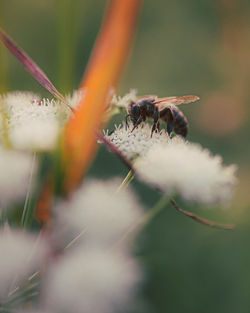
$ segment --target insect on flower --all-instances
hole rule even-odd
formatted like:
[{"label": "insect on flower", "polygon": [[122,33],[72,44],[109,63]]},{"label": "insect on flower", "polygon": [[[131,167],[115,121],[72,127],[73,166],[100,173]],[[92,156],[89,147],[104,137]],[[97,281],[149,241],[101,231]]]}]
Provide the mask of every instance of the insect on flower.
[{"label": "insect on flower", "polygon": [[167,131],[170,136],[173,130],[176,134],[186,137],[188,130],[188,123],[187,119],[180,109],[177,106],[181,104],[185,104],[197,101],[199,98],[198,96],[190,95],[183,96],[177,97],[171,97],[159,98],[154,95],[148,95],[137,98],[136,102],[130,102],[127,107],[126,126],[128,126],[128,118],[129,116],[133,124],[133,128],[131,132],[143,122],[148,118],[153,119],[153,124],[151,132],[151,137],[160,126],[160,120],[161,120],[167,123]]}]

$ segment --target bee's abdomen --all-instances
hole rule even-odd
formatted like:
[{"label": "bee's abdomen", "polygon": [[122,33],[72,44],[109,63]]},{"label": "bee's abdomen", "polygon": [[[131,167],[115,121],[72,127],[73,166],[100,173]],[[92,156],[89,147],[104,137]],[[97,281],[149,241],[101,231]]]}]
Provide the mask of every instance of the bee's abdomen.
[{"label": "bee's abdomen", "polygon": [[174,131],[175,133],[184,137],[186,137],[188,132],[188,123],[187,119],[183,113],[176,107],[172,108],[172,109],[174,116]]}]

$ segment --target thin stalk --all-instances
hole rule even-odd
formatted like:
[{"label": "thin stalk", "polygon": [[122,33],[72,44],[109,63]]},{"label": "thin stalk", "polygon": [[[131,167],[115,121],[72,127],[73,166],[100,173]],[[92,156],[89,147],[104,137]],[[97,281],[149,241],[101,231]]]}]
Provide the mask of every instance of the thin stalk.
[{"label": "thin stalk", "polygon": [[[8,297],[13,297],[18,291],[18,295],[21,294],[25,293],[26,291],[31,289],[39,285],[40,282],[39,281],[32,283],[30,283],[31,281],[39,277],[40,271],[37,271],[27,278],[28,286],[25,288],[20,287],[22,286],[18,286],[10,292],[9,291]],[[68,249],[70,247],[82,236],[86,233],[87,229],[85,228],[74,238],[70,241],[64,249]],[[37,241],[39,240],[42,233],[42,231],[41,231]],[[9,300],[12,301],[12,300],[13,299]],[[14,296],[17,297],[19,296]]]},{"label": "thin stalk", "polygon": [[21,296],[16,298],[12,301],[4,305],[6,306],[13,305],[17,306],[17,304],[19,304],[31,301],[35,298],[33,297],[35,297],[39,296],[39,292],[37,291],[35,291],[31,293],[25,296],[26,295],[21,295]]},{"label": "thin stalk", "polygon": [[115,244],[112,248],[113,249],[117,248],[120,244],[126,240],[132,240],[136,234],[146,227],[163,209],[165,209],[170,200],[166,195],[165,195],[160,198],[160,199],[154,206],[128,229],[123,235]]},{"label": "thin stalk", "polygon": [[70,241],[64,249],[68,249],[70,247],[82,236],[86,233],[87,229],[86,228],[84,229],[74,238]]},{"label": "thin stalk", "polygon": [[148,211],[145,217],[145,220],[143,226],[144,227],[150,223],[152,219],[160,213],[166,207],[170,200],[168,196],[167,195],[163,195],[160,199],[154,206],[151,210]]},{"label": "thin stalk", "polygon": [[124,179],[119,187],[118,186],[117,192],[121,192],[120,191],[127,188],[130,183],[131,183],[135,176],[134,177],[134,172],[131,170],[130,170]]},{"label": "thin stalk", "polygon": [[34,273],[30,276],[29,276],[28,280],[30,281],[36,278],[40,273],[40,271],[37,271]]},{"label": "thin stalk", "polygon": [[4,304],[6,305],[10,304],[14,302],[18,299],[23,298],[27,295],[28,296],[31,291],[32,291],[39,286],[40,282],[36,282],[26,286],[28,287],[19,288],[20,290],[16,295],[16,292],[12,293],[7,296],[11,298]]},{"label": "thin stalk", "polygon": [[76,41],[76,26],[75,28],[78,0],[57,0],[56,5],[57,7],[58,17],[57,21],[58,27],[58,82],[60,89],[67,93],[72,90],[72,82],[74,66],[75,55]]},{"label": "thin stalk", "polygon": [[30,174],[29,179],[27,194],[26,195],[24,207],[21,219],[21,226],[22,228],[26,228],[31,218],[31,215],[33,215],[33,211],[31,207],[30,209],[29,203],[31,188],[33,175],[35,162],[36,158],[36,154],[34,151],[32,162]]},{"label": "thin stalk", "polygon": [[170,199],[171,203],[175,209],[179,212],[192,219],[204,225],[215,228],[226,230],[231,230],[235,228],[235,225],[233,224],[222,224],[211,221],[200,217],[195,214],[185,210],[179,207],[173,199]]},{"label": "thin stalk", "polygon": [[[30,277],[36,277],[35,275],[37,272],[33,274],[27,279],[27,281],[26,286],[22,285],[23,286],[17,286],[17,280],[18,276],[15,277],[12,282],[10,289],[11,290],[8,294],[8,297],[12,296],[17,293],[21,293],[22,291],[28,289],[30,285],[31,286],[37,283],[38,282],[35,282],[31,283],[31,281]],[[25,261],[27,264],[29,263],[32,257],[36,251],[39,244],[44,231],[45,230],[41,229],[39,234],[37,238],[33,247],[27,257]]]}]

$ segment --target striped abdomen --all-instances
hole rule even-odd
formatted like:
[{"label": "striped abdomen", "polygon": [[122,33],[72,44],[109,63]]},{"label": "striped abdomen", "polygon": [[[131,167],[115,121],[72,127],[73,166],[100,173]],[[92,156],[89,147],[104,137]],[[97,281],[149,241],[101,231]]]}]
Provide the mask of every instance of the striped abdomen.
[{"label": "striped abdomen", "polygon": [[168,107],[166,107],[160,111],[160,118],[167,123],[167,131],[170,136],[173,130],[176,134],[185,137],[187,136],[188,128],[188,123],[187,119],[184,115],[176,106],[172,105]]},{"label": "striped abdomen", "polygon": [[188,132],[188,123],[187,119],[183,113],[184,112],[180,111],[177,107],[172,107],[173,117],[174,115],[173,125],[174,131],[175,133],[184,137],[186,137]]}]

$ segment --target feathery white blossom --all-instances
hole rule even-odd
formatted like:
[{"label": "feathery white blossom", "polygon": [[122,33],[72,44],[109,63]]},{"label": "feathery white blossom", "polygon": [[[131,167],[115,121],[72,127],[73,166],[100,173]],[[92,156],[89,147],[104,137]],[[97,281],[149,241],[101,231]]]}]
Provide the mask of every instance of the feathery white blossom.
[{"label": "feathery white blossom", "polygon": [[157,186],[162,190],[169,194],[175,193],[179,193],[184,199],[208,204],[213,202],[226,203],[231,200],[234,186],[237,181],[235,175],[236,169],[236,165],[222,166],[222,158],[219,156],[212,156],[209,150],[203,148],[198,144],[186,142],[180,138],[173,138],[170,142],[162,143],[149,150],[146,156],[135,161],[135,168],[141,179],[146,182]]},{"label": "feathery white blossom", "polygon": [[69,201],[65,201],[59,204],[55,209],[55,222],[53,236],[58,244],[65,247],[72,239],[81,233],[84,232],[78,242],[82,243],[89,246],[95,245],[109,248],[122,238],[123,235],[134,225],[138,222],[142,215],[142,210],[135,196],[129,188],[122,190],[117,193],[117,189],[121,182],[119,179],[109,180],[111,181],[91,180],[84,183]]},{"label": "feathery white blossom", "polygon": [[[57,100],[41,99],[39,95],[34,94],[30,92],[13,92],[1,96],[0,103],[1,101],[1,114],[6,114],[8,136],[11,144],[14,148],[36,151],[50,150],[55,148],[61,130],[68,119],[71,113],[68,107],[63,103]],[[76,107],[81,98],[81,93],[75,91],[72,96],[66,96],[67,100],[72,107]],[[0,133],[2,129],[0,124]]]},{"label": "feathery white blossom", "polygon": [[66,313],[70,312],[79,313],[85,312],[98,313],[111,313],[120,311],[124,306],[127,310],[131,304],[135,294],[137,284],[141,277],[141,273],[136,263],[132,259],[116,253],[95,249],[82,249],[67,254],[52,265],[46,276],[42,289],[42,301],[46,309],[58,313]]},{"label": "feathery white blossom", "polygon": [[104,133],[107,139],[115,145],[126,159],[132,161],[138,157],[144,156],[147,152],[157,144],[162,143],[167,143],[171,141],[167,133],[163,129],[159,132],[155,132],[151,138],[151,126],[147,123],[139,126],[131,134],[132,124],[129,124],[129,128],[127,130],[124,124],[122,125],[116,126],[114,132],[109,135],[107,130]]},{"label": "feathery white blossom", "polygon": [[122,97],[120,96],[114,95],[111,101],[111,106],[119,107],[124,108],[126,108],[131,101],[135,101],[136,99],[137,90],[135,89],[131,89],[129,93]]},{"label": "feathery white blossom", "polygon": [[12,203],[21,199],[26,195],[28,187],[29,178],[33,167],[33,176],[36,172],[36,164],[33,164],[33,158],[31,154],[0,148],[0,206],[4,206],[12,204]]},{"label": "feathery white blossom", "polygon": [[135,101],[136,99],[136,95],[137,91],[135,89],[131,89],[129,93],[122,97],[114,94],[111,100],[108,108],[106,112],[108,118],[120,113],[125,110],[129,103],[131,103],[131,101]]},{"label": "feathery white blossom", "polygon": [[[66,100],[72,108],[76,109],[83,97],[84,98],[88,89],[84,88],[80,90],[76,90],[71,94],[65,96]],[[72,112],[67,111],[70,113]]]},{"label": "feathery white blossom", "polygon": [[5,227],[0,230],[0,298],[0,302],[8,300],[7,294],[13,291],[13,289],[31,274],[38,269],[46,253],[46,245],[40,239],[39,243],[36,238],[32,235],[21,231],[15,230]]},{"label": "feathery white blossom", "polygon": [[41,100],[39,96],[31,93],[19,92],[15,92],[4,95],[3,98],[4,109],[8,119],[8,135],[11,144],[14,148],[32,150],[50,150],[55,146],[57,138],[59,134],[59,122],[58,117],[59,113],[55,101]]}]

